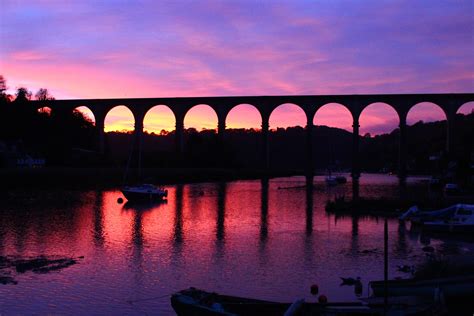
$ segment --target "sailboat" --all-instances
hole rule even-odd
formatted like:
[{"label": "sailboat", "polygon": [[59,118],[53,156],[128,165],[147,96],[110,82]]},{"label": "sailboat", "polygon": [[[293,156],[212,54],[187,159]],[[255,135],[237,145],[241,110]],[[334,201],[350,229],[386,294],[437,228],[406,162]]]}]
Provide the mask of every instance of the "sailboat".
[{"label": "sailboat", "polygon": [[[141,201],[149,201],[149,202],[166,200],[168,193],[166,189],[147,183],[142,183],[137,185],[129,186],[123,186],[121,190],[122,193],[128,201],[132,202]],[[140,179],[141,177],[141,146],[138,146],[138,173]],[[132,148],[128,160],[123,182],[125,182],[129,167],[133,151],[133,143]],[[137,136],[136,140],[139,141]]]},{"label": "sailboat", "polygon": [[328,186],[334,186],[338,184],[338,182],[335,176],[332,175],[330,170],[329,168],[328,174],[325,178],[325,181]]},{"label": "sailboat", "polygon": [[328,186],[333,186],[346,183],[347,181],[346,177],[342,175],[332,175],[332,167],[337,168],[338,166],[338,162],[335,158],[334,149],[335,148],[331,147],[331,152],[333,163],[333,165],[330,165],[328,169],[328,173],[325,178],[325,181]]},{"label": "sailboat", "polygon": [[161,188],[151,184],[141,184],[133,186],[124,186],[121,191],[127,200],[132,201],[155,201],[164,200],[167,196],[169,192],[165,189]]}]

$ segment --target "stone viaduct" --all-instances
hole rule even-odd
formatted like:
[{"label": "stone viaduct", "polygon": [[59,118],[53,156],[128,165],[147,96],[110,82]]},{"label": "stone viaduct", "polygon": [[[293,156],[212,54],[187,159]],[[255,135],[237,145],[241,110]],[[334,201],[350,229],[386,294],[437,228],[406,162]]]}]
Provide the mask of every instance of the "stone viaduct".
[{"label": "stone viaduct", "polygon": [[360,174],[358,157],[359,147],[359,118],[363,110],[371,104],[381,102],[390,106],[398,113],[400,131],[399,148],[399,178],[406,178],[406,138],[407,114],[412,107],[423,102],[430,102],[439,106],[443,111],[447,120],[447,138],[446,149],[448,153],[452,150],[452,146],[455,135],[455,114],[464,103],[474,101],[474,93],[457,93],[455,94],[389,94],[367,95],[304,95],[282,96],[249,96],[150,98],[104,99],[82,99],[60,100],[36,101],[32,102],[39,109],[46,106],[51,108],[52,113],[64,111],[74,111],[77,107],[84,106],[90,109],[94,115],[99,134],[100,151],[104,150],[104,124],[107,113],[113,108],[120,105],[126,106],[133,113],[135,124],[135,134],[140,141],[143,130],[143,123],[146,113],[153,107],[157,105],[164,105],[170,108],[174,115],[176,124],[175,129],[176,151],[183,152],[184,119],[187,112],[196,105],[204,104],[209,106],[216,112],[218,119],[218,136],[223,137],[225,132],[227,115],[235,107],[242,104],[249,104],[255,107],[260,114],[262,122],[261,126],[262,132],[264,157],[262,157],[265,167],[269,166],[269,149],[268,145],[269,129],[269,119],[272,111],[280,105],[289,103],[300,107],[306,115],[307,121],[306,129],[307,139],[307,159],[309,168],[312,161],[312,149],[313,119],[319,109],[328,103],[339,103],[348,109],[352,116],[353,122],[353,134],[352,149],[353,153],[352,176],[357,179]]}]

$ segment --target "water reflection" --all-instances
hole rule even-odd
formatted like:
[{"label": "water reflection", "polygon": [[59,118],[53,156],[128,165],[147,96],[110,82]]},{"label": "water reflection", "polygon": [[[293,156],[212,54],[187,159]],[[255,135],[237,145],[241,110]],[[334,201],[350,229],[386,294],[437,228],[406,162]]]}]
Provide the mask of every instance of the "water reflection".
[{"label": "water reflection", "polygon": [[308,236],[312,234],[313,228],[313,193],[314,187],[313,180],[313,176],[312,175],[306,177],[306,226],[306,233]]},{"label": "water reflection", "polygon": [[166,200],[159,200],[150,202],[149,201],[143,202],[134,202],[128,201],[123,205],[123,209],[127,211],[131,211],[144,212],[150,211],[158,209],[161,205],[165,205],[169,202]]},{"label": "water reflection", "polygon": [[[85,262],[55,274],[33,277],[25,274],[16,286],[1,287],[0,304],[6,314],[67,314],[75,311],[85,314],[97,313],[106,314],[172,314],[167,295],[179,289],[194,286],[236,295],[251,296],[264,299],[288,301],[303,297],[310,300],[308,288],[315,281],[332,301],[353,300],[355,288],[339,287],[339,276],[360,276],[365,281],[382,278],[383,222],[371,217],[355,216],[337,217],[325,212],[325,202],[336,194],[351,194],[351,182],[329,191],[321,177],[293,177],[289,178],[214,183],[182,184],[167,187],[170,193],[167,204],[118,204],[119,191],[64,192],[56,191],[55,196],[66,196],[68,201],[60,204],[55,197],[44,203],[18,203],[18,199],[0,213],[0,255],[16,255],[25,256],[66,254],[72,256],[85,255]],[[390,234],[390,277],[401,276],[395,267],[399,264],[414,264],[411,259],[420,260],[425,258],[422,248],[426,243],[445,253],[462,255],[473,248],[464,242],[443,240],[436,236],[423,236],[391,218],[389,222]],[[360,193],[363,197],[399,196],[396,178],[361,178]],[[163,295],[163,300],[149,300],[133,306],[119,303],[126,298],[138,299]],[[410,191],[422,190],[408,181]],[[36,195],[40,201],[44,192],[38,191]],[[22,303],[24,297],[31,298],[29,302]],[[141,312],[131,308],[139,307]]]},{"label": "water reflection", "polygon": [[93,209],[94,217],[94,222],[93,239],[96,247],[101,249],[104,245],[105,237],[104,227],[103,208],[103,191],[94,191],[94,205]]},{"label": "water reflection", "polygon": [[[142,270],[143,253],[144,236],[142,223],[144,214],[141,212],[135,212],[133,215],[132,241],[131,246],[132,244],[132,255],[134,267],[135,267],[136,275],[139,275]],[[141,277],[138,278],[141,279]]]},{"label": "water reflection", "polygon": [[227,182],[219,182],[217,185],[217,203],[216,208],[217,212],[216,221],[216,231],[215,250],[214,259],[220,260],[224,256],[225,248],[225,228],[226,206],[226,196]]},{"label": "water reflection", "polygon": [[351,252],[353,256],[355,256],[360,252],[359,243],[359,215],[355,215],[351,217],[351,237],[352,235],[351,242]]},{"label": "water reflection", "polygon": [[268,209],[269,187],[269,182],[268,178],[264,178],[260,180],[261,186],[261,188],[260,217],[261,218],[260,223],[260,237],[261,247],[264,246],[268,236]]},{"label": "water reflection", "polygon": [[408,245],[407,236],[406,222],[402,221],[399,221],[398,225],[397,234],[398,232],[397,236],[396,253],[406,255],[409,251]]},{"label": "water reflection", "polygon": [[224,241],[225,237],[225,213],[226,191],[226,183],[221,181],[218,185],[217,211],[216,237],[217,241]]},{"label": "water reflection", "polygon": [[360,185],[359,178],[352,178],[352,196],[353,200],[358,200],[360,196]]},{"label": "water reflection", "polygon": [[175,250],[179,250],[183,241],[183,185],[181,184],[176,185],[175,198],[175,212],[174,224],[173,245]]}]

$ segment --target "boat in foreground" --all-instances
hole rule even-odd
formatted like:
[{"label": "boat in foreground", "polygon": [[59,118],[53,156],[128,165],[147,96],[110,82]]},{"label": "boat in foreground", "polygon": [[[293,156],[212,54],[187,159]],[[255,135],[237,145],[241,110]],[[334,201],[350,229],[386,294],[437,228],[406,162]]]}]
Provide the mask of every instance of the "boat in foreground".
[{"label": "boat in foreground", "polygon": [[[174,293],[171,298],[171,304],[178,316],[186,316],[191,315],[196,316],[219,315],[225,316],[248,315],[284,315],[286,316],[295,315],[384,315],[383,300],[368,298],[361,302],[323,303],[307,303],[302,300],[298,300],[293,303],[284,303],[261,300],[232,296],[223,295],[208,292],[191,287],[191,288]],[[389,304],[388,315],[430,315],[434,307],[432,300],[424,300],[412,297],[410,298],[389,298]]]},{"label": "boat in foreground", "polygon": [[125,186],[121,191],[125,197],[129,201],[158,201],[163,200],[167,197],[168,191],[162,188],[157,187],[151,184],[141,184],[143,185],[131,186]]}]

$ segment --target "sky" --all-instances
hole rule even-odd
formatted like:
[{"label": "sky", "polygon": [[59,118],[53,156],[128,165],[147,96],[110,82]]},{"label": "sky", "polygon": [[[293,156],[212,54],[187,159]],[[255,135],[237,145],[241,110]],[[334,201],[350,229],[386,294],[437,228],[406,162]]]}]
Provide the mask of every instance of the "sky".
[{"label": "sky", "polygon": [[[419,93],[437,93],[474,92],[474,2],[470,0],[449,1],[387,0],[255,1],[94,1],[0,0],[0,74],[5,77],[11,92],[24,85],[33,91],[46,87],[57,99],[261,95]],[[361,133],[377,134],[390,131],[398,125],[396,114],[386,104],[374,104],[361,115]],[[350,129],[352,124],[349,113],[340,106],[332,104],[324,107],[317,112],[314,124]],[[270,117],[270,128],[304,125],[306,121],[301,111],[293,105],[281,105]],[[229,113],[227,127],[259,128],[262,123],[258,114],[250,105],[243,105]],[[145,122],[145,130],[157,132],[174,128],[174,118],[168,109],[159,105],[148,113]],[[216,128],[217,118],[211,109],[203,105],[192,109],[185,118],[185,127]],[[106,118],[106,130],[133,129],[133,119],[126,108],[114,108]],[[408,122],[439,120],[445,116],[434,104],[421,104],[409,113]],[[471,102],[461,110],[466,113],[474,108]]]}]

